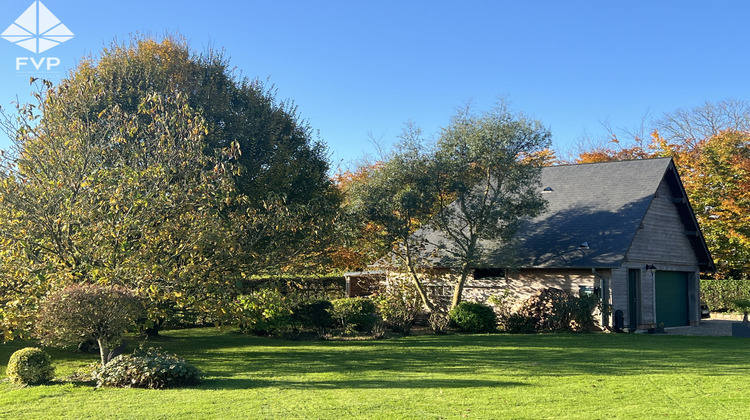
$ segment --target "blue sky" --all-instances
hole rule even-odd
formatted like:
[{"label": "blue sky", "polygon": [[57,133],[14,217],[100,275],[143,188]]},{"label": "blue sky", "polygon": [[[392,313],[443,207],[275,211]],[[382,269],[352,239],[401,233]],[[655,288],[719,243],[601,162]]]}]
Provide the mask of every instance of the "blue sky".
[{"label": "blue sky", "polygon": [[[659,117],[662,113],[727,98],[750,99],[748,62],[750,2],[740,1],[438,1],[255,1],[229,2],[138,0],[108,2],[84,0],[41,0],[75,35],[73,39],[38,55],[0,38],[0,106],[6,108],[17,98],[29,100],[28,74],[16,70],[16,57],[58,57],[62,63],[45,76],[57,82],[81,57],[98,52],[113,39],[127,39],[130,33],[181,33],[199,52],[209,47],[224,48],[233,65],[246,76],[267,79],[277,87],[279,99],[291,99],[328,145],[334,167],[376,152],[370,136],[387,146],[395,140],[406,121],[413,120],[428,135],[436,135],[460,106],[470,100],[479,111],[490,108],[499,96],[506,96],[514,109],[537,118],[552,130],[555,146],[562,151],[573,147],[582,135],[602,136],[605,132],[599,121],[608,121],[615,127],[636,127],[644,116]],[[0,33],[33,3],[29,0],[0,0]],[[8,147],[8,139],[0,136],[0,148]]]}]

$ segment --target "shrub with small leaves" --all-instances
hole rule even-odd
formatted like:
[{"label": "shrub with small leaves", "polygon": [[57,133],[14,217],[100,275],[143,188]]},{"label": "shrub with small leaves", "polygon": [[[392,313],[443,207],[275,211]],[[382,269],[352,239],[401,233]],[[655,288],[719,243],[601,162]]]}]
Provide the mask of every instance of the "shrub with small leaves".
[{"label": "shrub with small leaves", "polygon": [[293,310],[292,319],[299,327],[306,329],[312,329],[321,336],[325,335],[335,322],[330,312],[333,308],[332,302],[325,300],[318,300],[316,301],[299,303]]},{"label": "shrub with small leaves", "polygon": [[492,308],[486,305],[472,302],[462,302],[452,308],[449,314],[451,324],[463,332],[478,333],[495,332],[497,328],[496,316]]},{"label": "shrub with small leaves", "polygon": [[375,304],[377,313],[384,323],[394,331],[408,335],[417,315],[422,309],[423,305],[415,286],[410,282],[400,278],[394,278],[387,281],[381,289],[381,294],[372,298]]},{"label": "shrub with small leaves", "polygon": [[36,332],[42,344],[52,346],[78,346],[87,341],[97,342],[99,349],[101,362],[103,366],[115,355],[109,349],[122,344],[122,336],[129,327],[133,327],[136,321],[144,312],[143,303],[134,291],[119,286],[92,284],[75,284],[54,292],[47,296],[41,304],[37,315]]},{"label": "shrub with small leaves", "polygon": [[408,335],[417,315],[421,309],[421,305],[417,304],[412,301],[408,301],[392,295],[383,295],[373,299],[376,305],[376,309],[377,313],[386,325],[391,328],[394,332],[399,332]]},{"label": "shrub with small leaves", "polygon": [[232,310],[242,333],[250,333],[258,335],[272,335],[284,330],[291,326],[292,322],[292,302],[278,290],[274,289],[266,289],[251,293],[238,296],[233,305]]},{"label": "shrub with small leaves", "polygon": [[[507,322],[509,321],[514,314],[513,310],[516,305],[517,300],[510,290],[506,288],[501,293],[490,296],[487,302],[492,307],[496,314],[499,327],[502,330],[508,330]],[[514,318],[511,322],[517,323],[518,318]]]},{"label": "shrub with small leaves", "polygon": [[596,325],[596,320],[592,312],[599,306],[599,298],[595,296],[576,296],[566,291],[554,288],[548,288],[541,291],[524,302],[516,315],[532,319],[535,330],[547,332],[567,332],[586,331]]},{"label": "shrub with small leaves", "polygon": [[26,347],[15,352],[11,355],[6,371],[8,377],[11,383],[22,385],[36,385],[45,383],[51,381],[54,377],[54,368],[51,364],[51,358],[47,353],[36,347]]},{"label": "shrub with small leaves", "polygon": [[159,389],[170,388],[198,384],[200,380],[200,371],[180,357],[154,348],[138,349],[133,355],[121,355],[113,359],[105,366],[94,373],[94,377],[99,387],[125,387]]},{"label": "shrub with small leaves", "polygon": [[441,335],[447,333],[448,328],[450,324],[450,319],[448,315],[445,311],[435,310],[430,314],[428,320],[430,329],[436,334]]},{"label": "shrub with small leaves", "polygon": [[369,333],[375,325],[377,321],[375,306],[369,298],[355,297],[351,298],[336,299],[332,301],[333,308],[331,312],[334,318],[338,323],[340,327],[344,329],[346,333],[362,332]]},{"label": "shrub with small leaves", "polygon": [[743,322],[747,323],[748,322],[748,315],[750,312],[750,299],[736,299],[732,301],[732,303],[743,312]]}]

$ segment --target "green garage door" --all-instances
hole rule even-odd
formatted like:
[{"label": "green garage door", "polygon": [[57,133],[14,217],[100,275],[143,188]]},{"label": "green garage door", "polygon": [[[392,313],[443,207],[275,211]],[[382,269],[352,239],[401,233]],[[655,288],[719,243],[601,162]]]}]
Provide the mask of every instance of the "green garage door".
[{"label": "green garage door", "polygon": [[663,323],[664,327],[684,326],[689,324],[688,317],[688,288],[687,273],[681,272],[657,271],[655,276],[656,308],[656,321],[658,325]]}]

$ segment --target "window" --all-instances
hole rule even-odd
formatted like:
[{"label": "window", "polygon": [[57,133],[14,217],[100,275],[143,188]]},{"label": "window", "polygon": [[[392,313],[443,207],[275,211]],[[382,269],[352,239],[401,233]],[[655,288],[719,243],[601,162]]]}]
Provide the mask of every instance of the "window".
[{"label": "window", "polygon": [[484,279],[493,280],[504,279],[506,278],[505,273],[505,268],[478,268],[474,270],[474,279],[479,280]]}]

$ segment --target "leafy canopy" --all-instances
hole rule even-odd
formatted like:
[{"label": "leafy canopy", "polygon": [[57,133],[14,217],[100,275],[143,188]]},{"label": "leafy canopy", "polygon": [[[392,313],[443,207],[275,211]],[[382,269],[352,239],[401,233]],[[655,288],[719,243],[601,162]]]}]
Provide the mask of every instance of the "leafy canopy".
[{"label": "leafy canopy", "polygon": [[53,346],[76,346],[89,340],[96,341],[99,345],[102,367],[111,360],[114,354],[109,351],[110,347],[120,344],[123,335],[143,313],[142,301],[132,292],[122,287],[87,284],[69,286],[50,295],[42,302],[37,318],[36,331],[43,344]]},{"label": "leafy canopy", "polygon": [[201,314],[211,321],[221,322],[241,282],[260,274],[276,273],[294,266],[318,269],[340,199],[327,175],[324,144],[311,138],[311,129],[298,118],[292,104],[276,102],[272,91],[258,82],[234,76],[220,53],[196,54],[181,40],[169,37],[160,41],[136,36],[129,43],[115,44],[101,52],[101,57],[83,60],[70,76],[55,87],[46,82],[37,96],[38,103],[18,106],[16,117],[8,116],[6,125],[14,141],[13,150],[3,156],[0,184],[0,282],[0,325],[6,339],[30,332],[36,307],[46,294],[76,283],[114,283],[126,286],[145,299],[150,324]]},{"label": "leafy canopy", "polygon": [[728,99],[715,103],[707,103],[697,107],[666,113],[659,119],[654,121],[649,139],[637,135],[621,140],[613,134],[608,144],[599,144],[582,150],[576,159],[580,163],[658,157],[672,157],[680,171],[680,175],[707,244],[716,264],[718,277],[746,278],[750,272],[750,199],[747,178],[750,163],[750,102],[733,99]]},{"label": "leafy canopy", "polygon": [[539,122],[509,111],[503,103],[488,113],[475,114],[468,108],[459,112],[442,132],[436,143],[430,143],[422,139],[420,131],[411,125],[407,127],[393,153],[371,171],[365,182],[351,188],[349,200],[352,211],[360,216],[361,223],[375,224],[382,237],[392,244],[389,257],[381,260],[380,264],[395,264],[412,278],[425,306],[433,310],[440,297],[429,297],[422,278],[430,274],[424,269],[434,264],[436,258],[440,259],[439,265],[452,271],[454,288],[451,307],[460,302],[464,284],[473,269],[482,264],[499,264],[504,267],[514,264],[510,258],[500,262],[487,260],[491,255],[503,254],[497,247],[508,247],[521,221],[542,211],[546,204],[536,190],[540,173],[537,156],[546,156],[550,133]]}]

